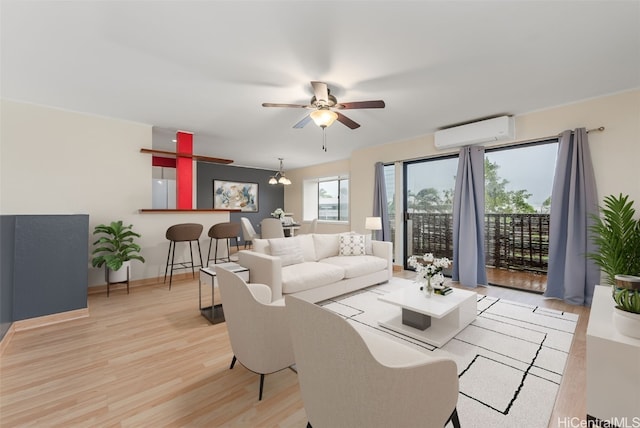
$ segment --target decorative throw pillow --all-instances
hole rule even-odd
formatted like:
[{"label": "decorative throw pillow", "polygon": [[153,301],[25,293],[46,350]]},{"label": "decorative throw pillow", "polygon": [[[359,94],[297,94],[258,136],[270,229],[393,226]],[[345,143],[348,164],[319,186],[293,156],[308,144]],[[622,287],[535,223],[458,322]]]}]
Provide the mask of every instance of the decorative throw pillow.
[{"label": "decorative throw pillow", "polygon": [[365,236],[356,234],[344,234],[340,236],[339,255],[343,256],[364,255],[365,253]]},{"label": "decorative throw pillow", "polygon": [[304,262],[304,254],[299,241],[291,238],[278,238],[274,239],[269,239],[270,252],[272,256],[277,256],[281,258],[282,264],[283,267]]}]

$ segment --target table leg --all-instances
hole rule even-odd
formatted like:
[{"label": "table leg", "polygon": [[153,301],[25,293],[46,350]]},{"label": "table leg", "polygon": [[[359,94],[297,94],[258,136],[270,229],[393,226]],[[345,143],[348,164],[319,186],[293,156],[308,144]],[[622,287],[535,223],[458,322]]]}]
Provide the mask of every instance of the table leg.
[{"label": "table leg", "polygon": [[199,281],[199,291],[200,307],[201,315],[211,322],[213,324],[217,324],[225,321],[223,309],[221,304],[215,304],[215,276],[210,276],[211,284],[211,306],[202,308],[201,291],[201,281]]}]

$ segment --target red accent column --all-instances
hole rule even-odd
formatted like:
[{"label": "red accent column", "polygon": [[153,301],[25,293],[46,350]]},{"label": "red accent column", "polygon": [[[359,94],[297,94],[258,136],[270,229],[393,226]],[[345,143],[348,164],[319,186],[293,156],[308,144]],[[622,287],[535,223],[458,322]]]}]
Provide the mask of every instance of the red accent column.
[{"label": "red accent column", "polygon": [[[192,209],[193,191],[193,169],[192,158],[188,157],[182,157],[178,155],[176,159],[176,209]],[[193,154],[193,134],[181,131],[177,131],[177,148],[176,152],[179,154]]]}]

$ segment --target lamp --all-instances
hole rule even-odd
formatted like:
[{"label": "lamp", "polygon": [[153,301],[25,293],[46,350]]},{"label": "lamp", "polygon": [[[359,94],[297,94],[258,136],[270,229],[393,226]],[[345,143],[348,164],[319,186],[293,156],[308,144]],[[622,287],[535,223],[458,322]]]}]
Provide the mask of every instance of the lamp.
[{"label": "lamp", "polygon": [[274,175],[270,177],[268,183],[271,185],[281,184],[285,185],[289,185],[291,184],[291,180],[286,177],[283,168],[283,158],[278,158],[280,162],[280,167],[278,172]]},{"label": "lamp", "polygon": [[371,230],[371,235],[372,240],[376,238],[374,238],[375,231],[383,229],[382,228],[382,226],[381,217],[366,217],[365,222],[365,229],[370,230]]},{"label": "lamp", "polygon": [[335,121],[338,117],[337,113],[327,108],[321,108],[310,113],[310,116],[318,127],[325,128],[331,126]]}]

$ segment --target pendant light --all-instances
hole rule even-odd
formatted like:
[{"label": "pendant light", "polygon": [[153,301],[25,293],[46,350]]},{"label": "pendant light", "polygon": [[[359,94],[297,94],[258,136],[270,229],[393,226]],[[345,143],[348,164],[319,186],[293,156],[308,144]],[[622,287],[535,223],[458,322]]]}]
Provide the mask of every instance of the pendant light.
[{"label": "pendant light", "polygon": [[278,158],[280,162],[280,167],[278,172],[274,175],[270,177],[268,183],[272,185],[281,184],[286,185],[290,185],[292,181],[288,179],[285,174],[283,168],[283,158]]}]

